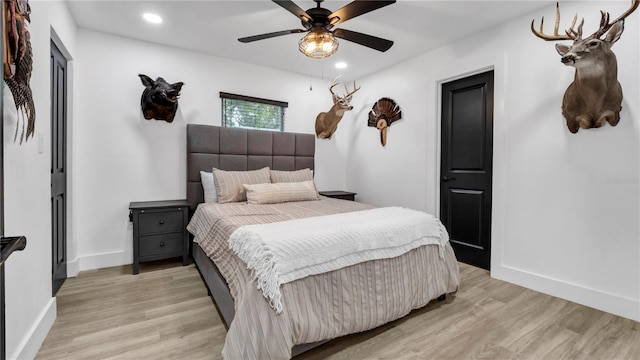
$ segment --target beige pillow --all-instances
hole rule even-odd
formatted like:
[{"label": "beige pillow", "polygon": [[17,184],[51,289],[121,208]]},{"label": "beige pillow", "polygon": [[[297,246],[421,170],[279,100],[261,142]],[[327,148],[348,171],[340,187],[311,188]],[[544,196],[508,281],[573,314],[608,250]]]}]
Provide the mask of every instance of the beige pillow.
[{"label": "beige pillow", "polygon": [[253,185],[247,184],[243,185],[246,191],[247,202],[250,204],[271,204],[298,201],[319,200],[319,195],[313,181],[304,181],[302,182],[267,183]]},{"label": "beige pillow", "polygon": [[226,171],[215,168],[214,167],[212,172],[213,174],[218,203],[241,202],[246,200],[246,195],[242,184],[251,184],[270,183],[270,172],[268,167],[266,167],[258,170],[246,171]]},{"label": "beige pillow", "polygon": [[313,172],[308,168],[294,171],[287,171],[271,170],[270,173],[272,183],[296,182],[309,181],[313,181]]}]

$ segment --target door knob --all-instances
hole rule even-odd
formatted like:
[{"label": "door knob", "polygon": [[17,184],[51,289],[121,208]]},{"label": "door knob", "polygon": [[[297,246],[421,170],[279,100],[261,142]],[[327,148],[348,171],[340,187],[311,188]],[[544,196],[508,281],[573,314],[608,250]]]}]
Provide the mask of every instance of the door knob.
[{"label": "door knob", "polygon": [[450,178],[446,176],[443,176],[441,179],[442,182],[446,182],[456,180],[455,178]]}]

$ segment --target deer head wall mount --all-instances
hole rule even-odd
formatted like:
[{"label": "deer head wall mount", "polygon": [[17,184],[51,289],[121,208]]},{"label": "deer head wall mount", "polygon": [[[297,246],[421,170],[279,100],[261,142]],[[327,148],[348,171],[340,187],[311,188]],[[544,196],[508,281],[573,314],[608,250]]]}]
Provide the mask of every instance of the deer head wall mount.
[{"label": "deer head wall mount", "polygon": [[542,18],[539,31],[534,28],[534,19],[531,24],[531,31],[538,37],[547,41],[573,40],[572,46],[556,44],[556,50],[561,56],[561,63],[575,68],[574,80],[565,91],[562,106],[562,113],[566,120],[569,131],[574,134],[581,128],[587,129],[601,127],[607,122],[612,126],[616,126],[620,119],[620,115],[622,99],[622,88],[617,79],[617,61],[615,55],[611,50],[612,45],[619,40],[624,29],[624,19],[638,8],[639,0],[632,0],[631,6],[619,17],[611,22],[609,12],[601,11],[600,27],[592,34],[583,38],[584,17],[576,29],[577,14],[573,19],[571,26],[563,35],[558,33],[560,18],[559,4],[556,5],[556,16],[554,33],[550,35],[543,33],[544,18]]},{"label": "deer head wall mount", "polygon": [[322,112],[317,115],[315,125],[315,129],[317,138],[327,139],[331,138],[344,114],[344,112],[352,110],[354,108],[350,104],[353,94],[361,88],[356,86],[355,80],[354,82],[354,87],[353,91],[349,91],[345,84],[346,95],[340,97],[333,92],[334,87],[339,84],[338,80],[339,76],[331,82],[329,89],[333,100],[333,105],[328,112]]}]

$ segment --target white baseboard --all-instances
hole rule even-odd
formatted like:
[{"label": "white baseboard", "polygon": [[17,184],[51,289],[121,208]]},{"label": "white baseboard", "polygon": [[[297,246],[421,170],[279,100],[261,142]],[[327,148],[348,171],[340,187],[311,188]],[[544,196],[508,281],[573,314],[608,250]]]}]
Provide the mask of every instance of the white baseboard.
[{"label": "white baseboard", "polygon": [[501,266],[496,269],[492,268],[491,273],[492,277],[531,289],[546,294],[570,301],[606,312],[636,321],[640,321],[640,299],[631,299],[578,285],[565,282],[552,278],[511,267],[505,266]]},{"label": "white baseboard", "polygon": [[[56,307],[56,297],[50,299],[46,306],[26,336],[17,348],[14,354],[7,354],[7,358],[13,360],[23,360],[34,359],[37,353],[45,339],[57,316]],[[117,252],[81,256],[67,263],[67,275],[70,277],[76,276],[80,271],[97,269],[128,264],[132,264],[132,257],[131,253],[123,251]]]},{"label": "white baseboard", "polygon": [[23,360],[30,359],[34,359],[56,319],[57,313],[56,298],[51,298],[33,326],[31,328],[27,335],[19,345],[14,354],[7,354],[7,359],[18,359]]},{"label": "white baseboard", "polygon": [[132,263],[132,255],[130,252],[121,251],[117,252],[105,253],[99,254],[95,254],[84,256],[78,256],[78,271],[91,270],[110,267],[124,265]]},{"label": "white baseboard", "polygon": [[76,277],[78,274],[80,270],[79,269],[79,261],[77,257],[76,259],[67,262],[67,277]]}]

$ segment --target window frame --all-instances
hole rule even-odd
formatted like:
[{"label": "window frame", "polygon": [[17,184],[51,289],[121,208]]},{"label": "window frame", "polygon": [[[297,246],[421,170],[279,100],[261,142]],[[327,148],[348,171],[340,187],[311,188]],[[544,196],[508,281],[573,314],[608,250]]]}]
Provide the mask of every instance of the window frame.
[{"label": "window frame", "polygon": [[223,104],[225,99],[233,100],[237,100],[260,104],[270,105],[280,107],[282,111],[281,112],[282,114],[280,124],[280,129],[257,128],[255,129],[266,131],[277,131],[284,132],[285,122],[285,112],[288,107],[288,102],[267,99],[236,94],[224,92],[218,92],[221,100],[221,126],[226,127],[235,128],[235,126],[228,126],[225,115],[225,108]]}]

